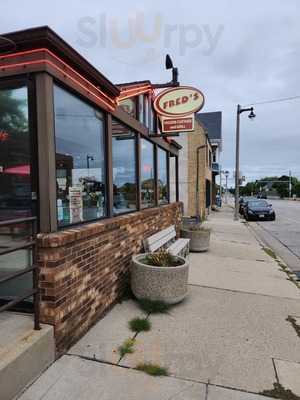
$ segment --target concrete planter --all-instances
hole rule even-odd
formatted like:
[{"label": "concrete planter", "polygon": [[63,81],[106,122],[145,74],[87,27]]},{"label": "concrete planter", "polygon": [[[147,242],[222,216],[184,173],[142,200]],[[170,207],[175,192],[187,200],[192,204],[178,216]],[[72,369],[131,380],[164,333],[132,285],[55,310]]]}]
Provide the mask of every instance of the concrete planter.
[{"label": "concrete planter", "polygon": [[192,230],[187,228],[181,228],[181,237],[190,239],[190,251],[195,252],[203,252],[208,250],[209,249],[210,239],[210,235],[211,233],[209,229]]},{"label": "concrete planter", "polygon": [[183,265],[171,267],[163,267],[151,266],[144,263],[142,261],[147,255],[147,253],[134,256],[133,255],[131,269],[131,286],[133,293],[137,299],[145,298],[151,300],[160,300],[170,304],[174,304],[183,300],[186,296],[188,292],[188,276],[189,266],[188,261],[183,258],[178,256],[184,263]]}]

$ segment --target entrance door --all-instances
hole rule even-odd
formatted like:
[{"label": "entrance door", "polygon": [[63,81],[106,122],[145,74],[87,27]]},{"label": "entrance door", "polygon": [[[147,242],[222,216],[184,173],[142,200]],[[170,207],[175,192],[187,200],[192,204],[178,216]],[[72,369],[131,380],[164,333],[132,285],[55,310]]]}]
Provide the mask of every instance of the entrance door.
[{"label": "entrance door", "polygon": [[[36,215],[35,206],[35,200],[32,173],[32,153],[33,143],[29,120],[28,87],[24,82],[13,85],[1,83],[0,88],[0,221],[24,218]],[[10,247],[18,245],[27,240],[31,234],[31,225],[24,223],[19,223],[8,227],[0,227],[0,275],[0,279],[22,269],[30,266],[32,261],[31,250],[20,250],[1,256],[1,250],[4,251]],[[0,304],[6,302],[23,293],[32,287],[32,277],[29,273],[10,281],[0,284]]]},{"label": "entrance door", "polygon": [[206,179],[206,208],[209,208],[211,204],[211,183],[210,181]]}]

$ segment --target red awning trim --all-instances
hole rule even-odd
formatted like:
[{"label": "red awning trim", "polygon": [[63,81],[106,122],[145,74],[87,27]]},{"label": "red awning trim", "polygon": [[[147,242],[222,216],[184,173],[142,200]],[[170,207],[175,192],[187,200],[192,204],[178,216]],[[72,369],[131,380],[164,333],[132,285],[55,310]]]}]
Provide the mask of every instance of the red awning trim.
[{"label": "red awning trim", "polygon": [[[110,97],[67,64],[57,56],[49,50],[45,48],[40,48],[42,49],[37,49],[20,52],[2,56],[0,56],[0,61],[8,61],[8,59],[12,59],[17,58],[24,57],[25,61],[3,64],[0,63],[0,68],[3,72],[8,69],[19,68],[23,70],[28,66],[33,65],[45,65],[47,64],[61,73],[65,77],[69,79],[74,83],[80,87],[104,105],[107,110],[111,111],[115,111],[117,104],[117,98]],[[43,53],[40,58],[33,60],[26,60],[26,55],[27,56],[31,56],[39,53]],[[57,65],[56,61],[62,64],[62,67]],[[70,73],[74,74],[76,76],[74,78]],[[48,59],[49,56],[55,60]],[[79,81],[83,81],[83,83]]]}]

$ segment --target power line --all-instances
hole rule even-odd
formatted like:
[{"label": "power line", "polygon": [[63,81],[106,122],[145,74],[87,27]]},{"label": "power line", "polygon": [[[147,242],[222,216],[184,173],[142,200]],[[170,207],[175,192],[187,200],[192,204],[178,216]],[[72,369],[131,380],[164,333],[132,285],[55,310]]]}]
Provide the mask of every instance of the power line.
[{"label": "power line", "polygon": [[275,103],[287,101],[293,100],[300,99],[300,95],[296,96],[295,96],[283,98],[268,100],[259,102],[251,103],[250,103],[244,107],[251,106],[265,104]]}]

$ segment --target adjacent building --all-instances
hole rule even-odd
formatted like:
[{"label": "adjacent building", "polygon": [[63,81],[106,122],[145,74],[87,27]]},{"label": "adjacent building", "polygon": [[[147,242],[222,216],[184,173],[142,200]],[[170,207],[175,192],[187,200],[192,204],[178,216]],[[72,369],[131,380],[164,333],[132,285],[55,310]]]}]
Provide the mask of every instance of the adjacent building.
[{"label": "adjacent building", "polygon": [[216,196],[218,188],[217,180],[217,176],[220,175],[221,171],[220,157],[222,150],[222,112],[220,111],[215,112],[197,113],[195,116],[198,121],[202,124],[209,139],[211,145],[212,153],[212,204],[215,205],[216,203]]},{"label": "adjacent building", "polygon": [[184,215],[191,217],[199,216],[203,218],[208,214],[212,203],[212,146],[209,138],[202,123],[196,117],[194,131],[182,133],[175,141],[181,145],[179,171],[178,182],[179,180],[179,195],[180,199],[183,203],[183,207]]}]

